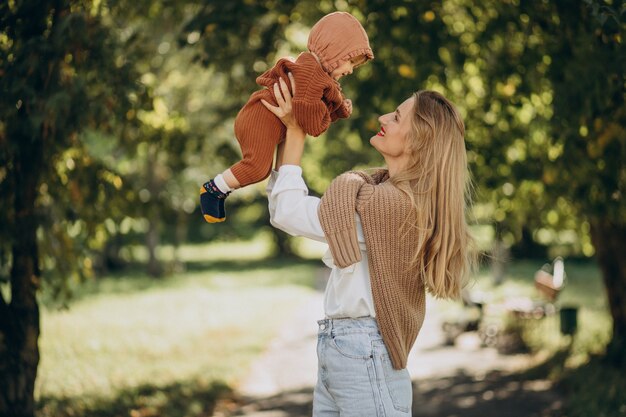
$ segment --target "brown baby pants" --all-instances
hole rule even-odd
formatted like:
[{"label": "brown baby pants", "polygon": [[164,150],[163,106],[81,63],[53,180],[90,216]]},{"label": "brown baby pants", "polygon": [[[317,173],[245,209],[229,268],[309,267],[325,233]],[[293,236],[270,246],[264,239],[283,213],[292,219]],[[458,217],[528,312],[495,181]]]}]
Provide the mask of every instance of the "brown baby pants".
[{"label": "brown baby pants", "polygon": [[264,98],[268,102],[275,105],[275,101],[269,90],[262,90],[253,94],[248,102],[240,111],[235,120],[234,131],[242,152],[242,160],[231,167],[231,171],[242,187],[259,182],[267,178],[271,171],[275,148],[285,137],[286,129],[283,123],[260,102],[260,98]]}]

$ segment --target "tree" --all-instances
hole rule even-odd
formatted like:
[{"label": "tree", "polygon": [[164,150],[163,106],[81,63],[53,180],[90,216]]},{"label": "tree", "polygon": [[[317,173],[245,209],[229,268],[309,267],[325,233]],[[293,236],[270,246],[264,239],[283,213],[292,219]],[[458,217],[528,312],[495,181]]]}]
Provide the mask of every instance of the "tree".
[{"label": "tree", "polygon": [[[553,65],[549,74],[554,90],[554,116],[551,122],[552,146],[563,148],[562,156],[555,160],[555,180],[549,189],[571,197],[581,216],[589,222],[592,239],[606,288],[609,308],[613,319],[613,334],[608,349],[608,357],[626,366],[626,259],[624,255],[626,243],[626,94],[624,89],[626,61],[626,50],[622,42],[626,33],[626,22],[623,18],[624,4],[589,0],[575,8],[566,2],[555,2],[551,13],[560,17],[560,23],[546,21],[546,30],[551,36],[551,41],[546,45],[552,57]],[[576,169],[572,169],[572,161],[575,161]]]},{"label": "tree", "polygon": [[[0,6],[0,87],[2,94],[0,109],[0,212],[5,221],[1,232],[2,270],[9,269],[8,283],[9,293],[0,294],[0,416],[34,416],[33,392],[38,363],[39,311],[36,293],[41,283],[42,247],[53,246],[64,255],[54,260],[60,273],[79,269],[69,265],[80,259],[65,226],[73,225],[85,235],[102,222],[103,202],[121,187],[119,176],[98,164],[84,152],[84,146],[78,138],[78,133],[87,126],[105,131],[115,129],[113,121],[129,109],[128,92],[134,88],[133,76],[125,62],[115,59],[119,46],[102,22],[102,7],[96,8],[76,0],[2,2]],[[56,198],[62,202],[59,206],[50,205]],[[60,281],[69,279],[69,274]]]},{"label": "tree", "polygon": [[[587,0],[576,4],[567,1],[503,3],[483,4],[478,13],[492,15],[476,42],[482,45],[497,45],[496,40],[505,32],[508,42],[484,52],[483,59],[490,64],[484,70],[484,79],[509,80],[502,88],[527,93],[529,100],[511,101],[513,106],[528,113],[520,136],[529,149],[535,138],[543,144],[531,159],[537,162],[524,172],[519,172],[514,176],[540,184],[543,190],[541,199],[550,207],[571,207],[576,217],[589,225],[591,237],[606,288],[609,308],[613,319],[613,332],[606,357],[626,365],[626,262],[623,254],[626,247],[626,201],[624,197],[626,181],[626,95],[624,91],[626,51],[623,45],[626,23],[623,19],[624,3]],[[532,130],[545,125],[546,136],[535,136]]]}]

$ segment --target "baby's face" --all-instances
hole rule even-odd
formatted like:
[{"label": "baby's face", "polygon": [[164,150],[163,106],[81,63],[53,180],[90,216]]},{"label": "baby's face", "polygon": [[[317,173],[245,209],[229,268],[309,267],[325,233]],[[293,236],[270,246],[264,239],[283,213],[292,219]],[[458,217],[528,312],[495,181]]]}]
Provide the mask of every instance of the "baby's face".
[{"label": "baby's face", "polygon": [[352,74],[354,68],[364,63],[367,59],[363,56],[359,56],[353,58],[348,61],[342,61],[340,65],[334,70],[329,74],[333,79],[338,80],[345,75]]}]

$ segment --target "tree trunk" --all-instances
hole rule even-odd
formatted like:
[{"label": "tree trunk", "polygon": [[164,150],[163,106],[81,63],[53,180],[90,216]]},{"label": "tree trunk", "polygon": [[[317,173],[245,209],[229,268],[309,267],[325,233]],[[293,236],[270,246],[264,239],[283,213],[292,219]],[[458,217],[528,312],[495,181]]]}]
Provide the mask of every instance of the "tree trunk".
[{"label": "tree trunk", "polygon": [[511,253],[514,258],[524,258],[545,259],[547,256],[547,247],[536,242],[533,238],[533,234],[530,226],[524,224],[521,228],[521,235],[520,240],[511,247]]},{"label": "tree trunk", "polygon": [[157,177],[156,167],[157,167],[158,148],[153,144],[149,146],[146,162],[146,168],[147,188],[150,193],[151,200],[147,208],[148,230],[146,236],[146,247],[148,251],[149,258],[148,260],[147,271],[150,276],[157,278],[163,276],[163,267],[156,253],[157,248],[160,243],[160,227],[161,223],[159,203],[158,201],[161,185]]},{"label": "tree trunk", "polygon": [[12,263],[10,275],[11,299],[5,301],[0,293],[0,416],[13,417],[33,417],[35,408],[34,395],[34,387],[39,359],[38,339],[40,333],[39,310],[36,295],[40,279],[40,271],[38,265],[38,251],[36,234],[37,222],[35,211],[35,202],[42,163],[42,151],[37,140],[17,136],[16,140],[21,140],[14,157],[10,175],[12,181],[15,213],[13,223],[15,239],[12,243]]},{"label": "tree trunk", "polygon": [[183,210],[179,209],[177,213],[177,219],[175,227],[174,240],[174,255],[172,263],[172,271],[178,273],[185,272],[185,263],[181,259],[181,255],[180,250],[181,244],[185,241],[188,228],[188,216]]},{"label": "tree trunk", "polygon": [[146,236],[146,245],[148,252],[148,258],[147,271],[149,275],[155,278],[160,278],[163,274],[163,268],[156,252],[160,241],[160,234],[159,229],[160,219],[158,218],[159,214],[156,207],[151,207],[149,216],[148,217],[148,230]]},{"label": "tree trunk", "polygon": [[591,234],[593,243],[595,247],[597,259],[602,273],[605,285],[609,307],[613,321],[613,332],[611,341],[607,349],[606,356],[614,365],[626,367],[626,255],[626,225],[614,224],[604,219],[596,218],[591,221]]},{"label": "tree trunk", "polygon": [[274,256],[277,258],[290,258],[295,256],[289,236],[285,233],[274,228],[272,228],[272,234],[273,232],[275,243],[276,241],[277,252]]},{"label": "tree trunk", "polygon": [[510,260],[509,250],[504,243],[500,237],[496,237],[492,250],[492,259],[491,263],[492,277],[494,285],[497,286],[501,285],[504,281],[506,275],[507,265]]}]

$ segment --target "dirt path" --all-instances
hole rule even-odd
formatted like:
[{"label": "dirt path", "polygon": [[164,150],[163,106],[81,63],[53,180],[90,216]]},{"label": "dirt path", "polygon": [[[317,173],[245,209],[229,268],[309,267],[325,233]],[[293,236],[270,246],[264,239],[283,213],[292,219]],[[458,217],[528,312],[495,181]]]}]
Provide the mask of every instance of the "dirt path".
[{"label": "dirt path", "polygon": [[[414,394],[413,417],[489,417],[493,416],[520,417],[559,417],[562,401],[549,380],[524,378],[521,373],[532,364],[529,355],[499,355],[495,349],[480,347],[476,336],[467,333],[454,347],[443,346],[440,318],[430,302],[427,309],[426,320],[409,358],[408,368],[413,380]],[[295,314],[285,320],[285,325],[266,351],[252,367],[248,375],[236,389],[235,399],[219,403],[215,416],[282,417],[311,416],[312,391],[316,381],[316,359],[317,319],[323,316],[322,293],[316,293]]]}]

